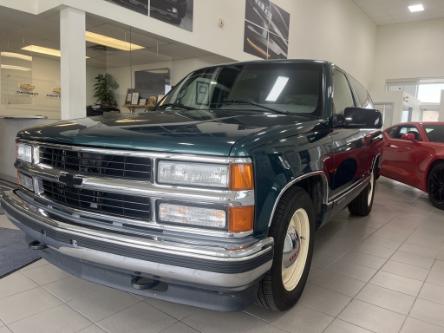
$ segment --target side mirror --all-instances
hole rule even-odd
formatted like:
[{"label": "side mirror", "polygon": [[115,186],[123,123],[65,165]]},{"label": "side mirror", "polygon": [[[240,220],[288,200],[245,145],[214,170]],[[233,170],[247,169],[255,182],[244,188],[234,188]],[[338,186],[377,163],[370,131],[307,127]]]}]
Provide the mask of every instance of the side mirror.
[{"label": "side mirror", "polygon": [[344,110],[344,114],[338,117],[337,122],[337,127],[350,128],[377,129],[382,128],[383,122],[383,118],[381,112],[375,109],[368,109],[355,107],[351,107]]},{"label": "side mirror", "polygon": [[411,141],[415,141],[413,142],[417,141],[415,134],[411,133],[408,133],[401,135],[400,139],[402,140]]}]

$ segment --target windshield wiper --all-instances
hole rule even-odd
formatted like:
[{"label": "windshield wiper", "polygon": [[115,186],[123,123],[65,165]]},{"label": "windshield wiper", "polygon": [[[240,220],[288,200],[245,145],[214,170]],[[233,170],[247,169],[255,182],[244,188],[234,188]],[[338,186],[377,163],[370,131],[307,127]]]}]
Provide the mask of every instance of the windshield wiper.
[{"label": "windshield wiper", "polygon": [[287,112],[270,107],[255,102],[250,100],[244,100],[241,99],[237,100],[226,100],[221,103],[223,105],[237,105],[251,105],[253,106],[262,108],[262,109],[270,111],[274,113],[284,114],[288,114]]},{"label": "windshield wiper", "polygon": [[157,109],[164,108],[162,109],[169,107],[178,108],[186,110],[194,110],[194,108],[184,105],[180,103],[166,103],[162,105],[161,105],[156,108]]}]

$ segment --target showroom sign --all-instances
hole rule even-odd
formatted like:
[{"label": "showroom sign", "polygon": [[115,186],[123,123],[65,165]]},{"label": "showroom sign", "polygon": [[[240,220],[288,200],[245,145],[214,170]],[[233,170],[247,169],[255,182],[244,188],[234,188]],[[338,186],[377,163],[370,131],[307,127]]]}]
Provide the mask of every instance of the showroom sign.
[{"label": "showroom sign", "polygon": [[193,20],[194,0],[105,0],[113,3],[144,15],[146,15],[190,31],[193,31]]},{"label": "showroom sign", "polygon": [[268,0],[246,0],[245,32],[244,39],[244,51],[248,53],[264,59],[287,59],[288,55],[289,32],[290,20],[290,14],[275,4]]}]

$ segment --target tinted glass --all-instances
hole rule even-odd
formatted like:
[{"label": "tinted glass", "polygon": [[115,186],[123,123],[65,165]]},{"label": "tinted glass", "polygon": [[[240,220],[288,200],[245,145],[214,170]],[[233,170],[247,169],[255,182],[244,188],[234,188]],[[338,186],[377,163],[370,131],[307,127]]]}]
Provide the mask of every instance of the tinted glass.
[{"label": "tinted glass", "polygon": [[442,125],[428,125],[424,126],[426,132],[429,140],[432,142],[444,143],[444,126]]},{"label": "tinted glass", "polygon": [[367,90],[359,81],[354,78],[350,76],[350,82],[352,86],[359,103],[361,107],[366,108],[374,108],[374,105],[369,94]]},{"label": "tinted glass", "polygon": [[345,109],[349,107],[355,107],[353,97],[348,81],[346,77],[343,73],[339,71],[335,71],[333,79],[334,92],[334,96],[333,100],[336,114],[343,114]]},{"label": "tinted glass", "polygon": [[159,107],[165,109],[179,107],[191,109],[231,109],[238,111],[255,109],[266,112],[274,110],[287,113],[317,116],[321,115],[322,107],[322,72],[323,68],[321,64],[262,63],[243,64],[215,67],[199,70],[186,77],[166,98]]}]

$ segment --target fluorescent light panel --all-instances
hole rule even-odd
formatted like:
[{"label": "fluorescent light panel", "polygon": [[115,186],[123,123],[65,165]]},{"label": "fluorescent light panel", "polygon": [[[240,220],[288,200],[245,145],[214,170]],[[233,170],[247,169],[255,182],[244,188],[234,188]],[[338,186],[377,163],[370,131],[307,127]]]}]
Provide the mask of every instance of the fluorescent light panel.
[{"label": "fluorescent light panel", "polygon": [[273,87],[270,92],[266,99],[267,102],[276,102],[285,88],[289,80],[289,77],[279,76],[276,80]]},{"label": "fluorescent light panel", "polygon": [[1,57],[14,58],[27,61],[32,61],[32,56],[27,55],[18,53],[10,52],[0,52],[0,55]]},{"label": "fluorescent light panel", "polygon": [[61,57],[61,53],[60,50],[50,48],[34,45],[29,45],[22,48],[22,50],[23,50],[36,53],[48,55],[56,57]]},{"label": "fluorescent light panel", "polygon": [[1,69],[13,70],[26,71],[31,71],[31,68],[26,67],[18,66],[11,65],[1,64]]},{"label": "fluorescent light panel", "polygon": [[421,3],[417,3],[419,4],[415,4],[408,6],[409,11],[412,13],[421,12],[425,10],[424,5]]},{"label": "fluorescent light panel", "polygon": [[93,43],[124,51],[132,51],[137,50],[144,49],[144,47],[139,45],[124,41],[114,38],[96,33],[91,32],[87,30],[85,34],[85,39],[89,42]]},{"label": "fluorescent light panel", "polygon": [[[51,56],[57,57],[61,57],[61,51],[57,49],[48,48],[35,45],[30,45],[23,47],[22,50]],[[90,57],[86,56],[86,59],[90,59]]]},{"label": "fluorescent light panel", "polygon": [[[124,41],[107,36],[87,31],[86,30],[85,37],[86,41],[97,44],[124,51],[130,51],[144,49],[144,47],[142,46]],[[48,55],[56,57],[61,57],[61,50],[49,48],[36,45],[29,45],[22,48],[23,50],[36,53]],[[88,59],[90,57],[85,57]]]}]

